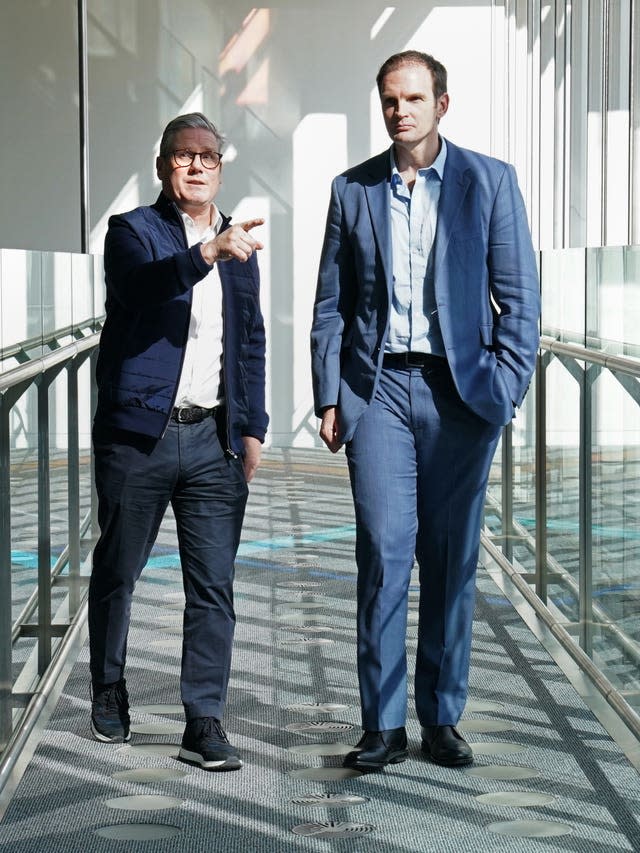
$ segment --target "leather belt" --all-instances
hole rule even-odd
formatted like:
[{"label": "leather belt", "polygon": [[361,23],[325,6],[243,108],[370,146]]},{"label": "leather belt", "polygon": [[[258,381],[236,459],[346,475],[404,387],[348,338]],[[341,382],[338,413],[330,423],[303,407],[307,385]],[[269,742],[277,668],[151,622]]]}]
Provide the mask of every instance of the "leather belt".
[{"label": "leather belt", "polygon": [[171,420],[178,423],[185,424],[196,424],[213,415],[215,408],[205,408],[197,406],[185,406],[173,408],[171,415]]},{"label": "leather belt", "polygon": [[443,366],[448,363],[444,357],[422,352],[410,352],[406,351],[397,353],[386,353],[383,357],[383,367],[390,368],[422,368],[426,366]]}]

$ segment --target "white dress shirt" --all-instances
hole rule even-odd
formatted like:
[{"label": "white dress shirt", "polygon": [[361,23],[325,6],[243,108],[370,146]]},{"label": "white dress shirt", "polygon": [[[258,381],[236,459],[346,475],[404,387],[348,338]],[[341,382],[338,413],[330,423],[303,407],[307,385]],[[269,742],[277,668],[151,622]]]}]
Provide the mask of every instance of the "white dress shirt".
[{"label": "white dress shirt", "polygon": [[[199,406],[210,409],[223,402],[220,388],[223,342],[222,295],[221,283],[216,263],[208,275],[193,287],[191,315],[185,353],[174,406]],[[215,237],[223,220],[216,206],[212,205],[211,224],[203,233],[199,230],[190,216],[181,211],[189,246],[209,241]]]},{"label": "white dress shirt", "polygon": [[446,156],[446,143],[443,138],[440,152],[430,167],[418,170],[411,193],[397,170],[392,146],[390,150],[391,166],[390,198],[393,271],[393,285],[389,332],[385,352],[421,352],[446,355],[438,321],[433,278],[433,265],[430,258],[436,232],[438,205]]}]

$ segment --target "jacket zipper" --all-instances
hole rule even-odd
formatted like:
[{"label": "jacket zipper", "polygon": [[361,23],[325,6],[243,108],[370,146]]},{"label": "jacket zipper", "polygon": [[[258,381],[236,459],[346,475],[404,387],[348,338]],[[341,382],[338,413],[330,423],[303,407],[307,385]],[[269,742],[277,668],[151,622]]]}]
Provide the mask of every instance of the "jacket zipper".
[{"label": "jacket zipper", "polygon": [[222,357],[223,365],[223,380],[225,388],[225,402],[224,404],[225,412],[226,430],[225,439],[227,447],[225,452],[233,459],[238,459],[238,454],[232,448],[230,438],[231,434],[230,415],[230,407],[227,405],[226,400],[228,393],[226,386],[226,378],[227,372],[226,368],[228,358],[224,344],[226,319],[225,315],[226,311],[225,289],[221,275],[219,270],[222,298],[223,339],[223,352]]},{"label": "jacket zipper", "polygon": [[[177,383],[176,383],[164,427],[160,436],[160,441],[165,437],[171,417],[171,413],[173,409],[178,390],[179,378]],[[185,248],[189,249],[188,241],[186,232],[186,228],[176,205],[172,201],[171,205],[178,218],[178,223],[181,228],[184,240]],[[180,376],[182,371],[186,349],[186,344],[182,351],[179,375]],[[191,312],[192,295],[191,293],[190,304],[190,310]]]}]

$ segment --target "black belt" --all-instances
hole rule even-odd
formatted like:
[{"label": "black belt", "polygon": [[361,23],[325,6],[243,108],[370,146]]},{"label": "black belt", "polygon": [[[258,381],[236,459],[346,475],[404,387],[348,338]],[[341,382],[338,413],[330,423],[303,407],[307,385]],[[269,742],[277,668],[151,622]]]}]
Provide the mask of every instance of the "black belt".
[{"label": "black belt", "polygon": [[171,420],[178,423],[185,424],[196,424],[213,415],[215,408],[205,408],[197,406],[183,406],[172,409]]},{"label": "black belt", "polygon": [[406,351],[397,353],[385,353],[383,357],[383,367],[390,368],[422,368],[426,366],[442,366],[447,364],[446,358],[428,353],[418,352],[410,352]]}]

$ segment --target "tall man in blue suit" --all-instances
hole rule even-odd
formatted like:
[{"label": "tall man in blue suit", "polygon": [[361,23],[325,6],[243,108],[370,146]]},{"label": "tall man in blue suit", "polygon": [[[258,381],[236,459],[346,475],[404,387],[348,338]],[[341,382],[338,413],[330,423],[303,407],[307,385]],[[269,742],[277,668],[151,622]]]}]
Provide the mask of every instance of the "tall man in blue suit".
[{"label": "tall man in blue suit", "polygon": [[243,762],[222,727],[234,635],[233,576],[248,490],[247,485],[258,465],[268,419],[265,410],[265,334],[259,299],[258,242],[250,232],[262,219],[232,225],[213,203],[221,186],[222,136],[201,112],[175,117],[164,130],[155,167],[163,188],[155,203],[111,218],[105,243],[106,313],[97,367],[98,403],[93,432],[100,537],[95,547],[89,593],[90,664],[92,683],[91,729],[98,741],[123,742],[130,738],[129,702],[124,675],[132,593],[146,562],[169,503],[176,521],[185,595],[181,687],[186,723],[180,751],[181,759],[215,771],[239,769]]},{"label": "tall man in blue suit", "polygon": [[471,763],[472,751],[456,727],[466,702],[479,539],[488,474],[501,430],[524,398],[534,367],[538,341],[539,292],[537,270],[525,209],[512,166],[459,147],[439,136],[438,127],[449,106],[445,68],[430,55],[409,50],[388,58],[376,79],[385,123],[392,147],[334,179],[321,259],[311,339],[315,408],[321,420],[320,437],[333,453],[345,444],[356,515],[358,669],[364,734],[344,765],[368,772],[405,760],[408,754],[405,726],[407,706],[406,632],[408,588],[415,555],[419,567],[420,593],[415,698],[424,754],[436,763],[453,766]]}]

